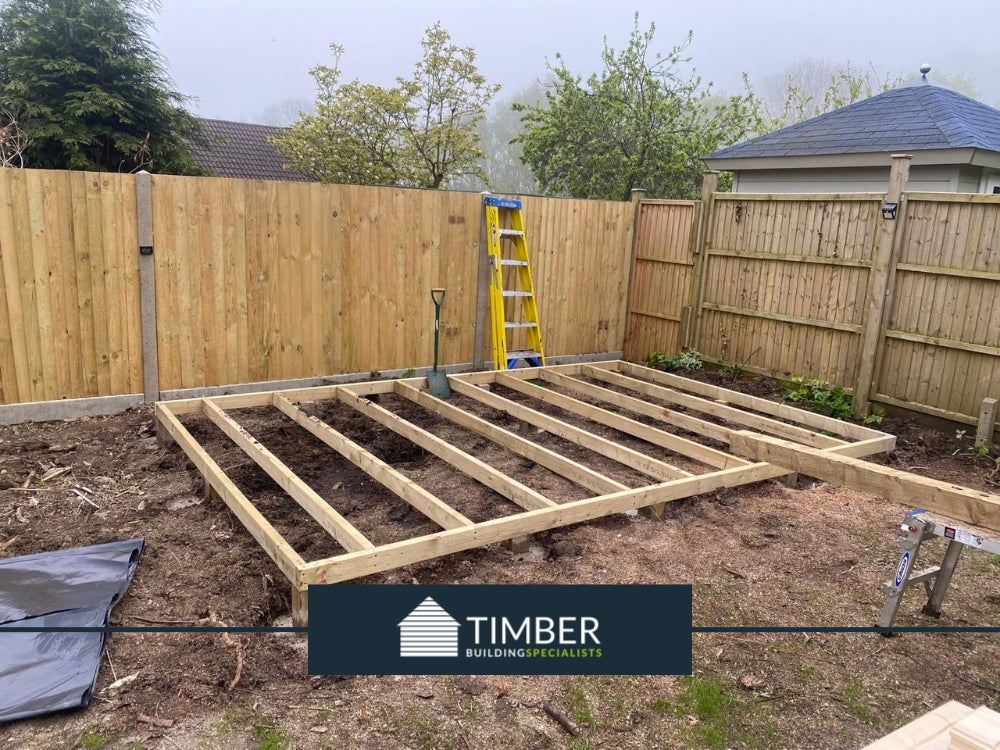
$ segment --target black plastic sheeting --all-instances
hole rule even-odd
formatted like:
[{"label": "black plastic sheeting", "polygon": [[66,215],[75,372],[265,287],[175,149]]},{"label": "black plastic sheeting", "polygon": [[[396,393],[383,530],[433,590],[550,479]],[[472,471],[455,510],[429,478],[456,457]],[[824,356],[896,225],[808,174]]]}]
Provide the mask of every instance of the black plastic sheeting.
[{"label": "black plastic sheeting", "polygon": [[85,706],[90,704],[107,633],[102,632],[2,632],[8,627],[107,627],[111,609],[121,598],[130,583],[143,547],[143,539],[124,541],[0,560],[0,723],[60,710]]}]

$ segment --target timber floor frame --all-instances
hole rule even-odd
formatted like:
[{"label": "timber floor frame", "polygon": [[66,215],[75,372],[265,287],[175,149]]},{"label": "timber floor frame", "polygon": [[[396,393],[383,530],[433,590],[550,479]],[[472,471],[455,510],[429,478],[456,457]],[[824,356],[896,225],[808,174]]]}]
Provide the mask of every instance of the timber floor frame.
[{"label": "timber floor frame", "polygon": [[[293,622],[307,623],[308,585],[341,582],[462,551],[634,509],[649,508],[658,517],[667,502],[713,491],[801,473],[883,495],[898,502],[911,503],[919,496],[923,508],[1000,529],[1000,498],[912,475],[857,459],[893,450],[896,437],[877,430],[622,361],[449,375],[450,390],[625,465],[649,479],[648,485],[632,489],[581,464],[430,394],[426,377],[159,402],[155,406],[158,434],[177,442],[203,475],[208,488],[225,502],[292,584]],[[226,412],[251,407],[271,407],[284,414],[440,527],[438,532],[376,546]],[[475,522],[327,424],[299,408],[298,404],[330,400],[340,402],[409,440],[521,507],[512,515]],[[203,414],[233,441],[346,550],[340,555],[307,562],[287,542],[183,425],[179,416]],[[394,394],[541,465],[596,494],[559,504],[369,399],[374,394]],[[552,416],[553,407],[573,417],[591,421],[659,447],[705,467],[704,473],[693,473]],[[677,434],[679,430],[729,445],[726,452]],[[531,399],[510,400],[490,390],[498,385]],[[532,399],[548,405],[545,412],[524,404]],[[634,420],[621,412],[643,415],[645,421]]]}]

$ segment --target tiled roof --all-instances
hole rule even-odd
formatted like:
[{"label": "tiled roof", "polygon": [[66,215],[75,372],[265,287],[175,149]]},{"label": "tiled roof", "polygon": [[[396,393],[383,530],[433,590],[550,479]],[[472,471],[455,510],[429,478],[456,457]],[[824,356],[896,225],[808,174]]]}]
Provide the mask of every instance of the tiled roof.
[{"label": "tiled roof", "polygon": [[1000,152],[1000,111],[954,91],[931,83],[923,77],[878,95],[765,135],[712,153],[705,159],[723,159],[889,152],[908,152],[933,149],[974,148]]},{"label": "tiled roof", "polygon": [[283,168],[287,161],[266,138],[280,134],[286,129],[272,126],[208,119],[202,118],[201,122],[206,128],[208,145],[195,144],[191,147],[197,163],[217,177],[293,181],[307,181],[306,177],[297,171]]}]

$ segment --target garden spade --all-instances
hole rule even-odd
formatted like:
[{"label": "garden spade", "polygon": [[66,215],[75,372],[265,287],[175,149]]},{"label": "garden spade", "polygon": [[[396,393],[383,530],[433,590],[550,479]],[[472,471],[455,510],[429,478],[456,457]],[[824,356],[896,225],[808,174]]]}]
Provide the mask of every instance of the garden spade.
[{"label": "garden spade", "polygon": [[438,355],[439,341],[440,311],[445,295],[445,288],[433,288],[430,294],[435,306],[434,337],[434,362],[432,371],[426,376],[431,394],[438,398],[450,398],[450,390],[446,373],[438,371]]}]

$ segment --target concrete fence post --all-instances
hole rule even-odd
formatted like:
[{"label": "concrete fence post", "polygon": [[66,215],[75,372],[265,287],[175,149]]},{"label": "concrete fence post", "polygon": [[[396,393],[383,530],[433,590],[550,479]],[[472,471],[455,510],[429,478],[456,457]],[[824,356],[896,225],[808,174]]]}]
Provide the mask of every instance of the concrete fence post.
[{"label": "concrete fence post", "polygon": [[140,289],[140,309],[142,344],[142,358],[144,403],[148,405],[159,399],[158,353],[157,344],[155,266],[153,251],[152,188],[151,173],[140,171],[135,178],[138,239]]}]

